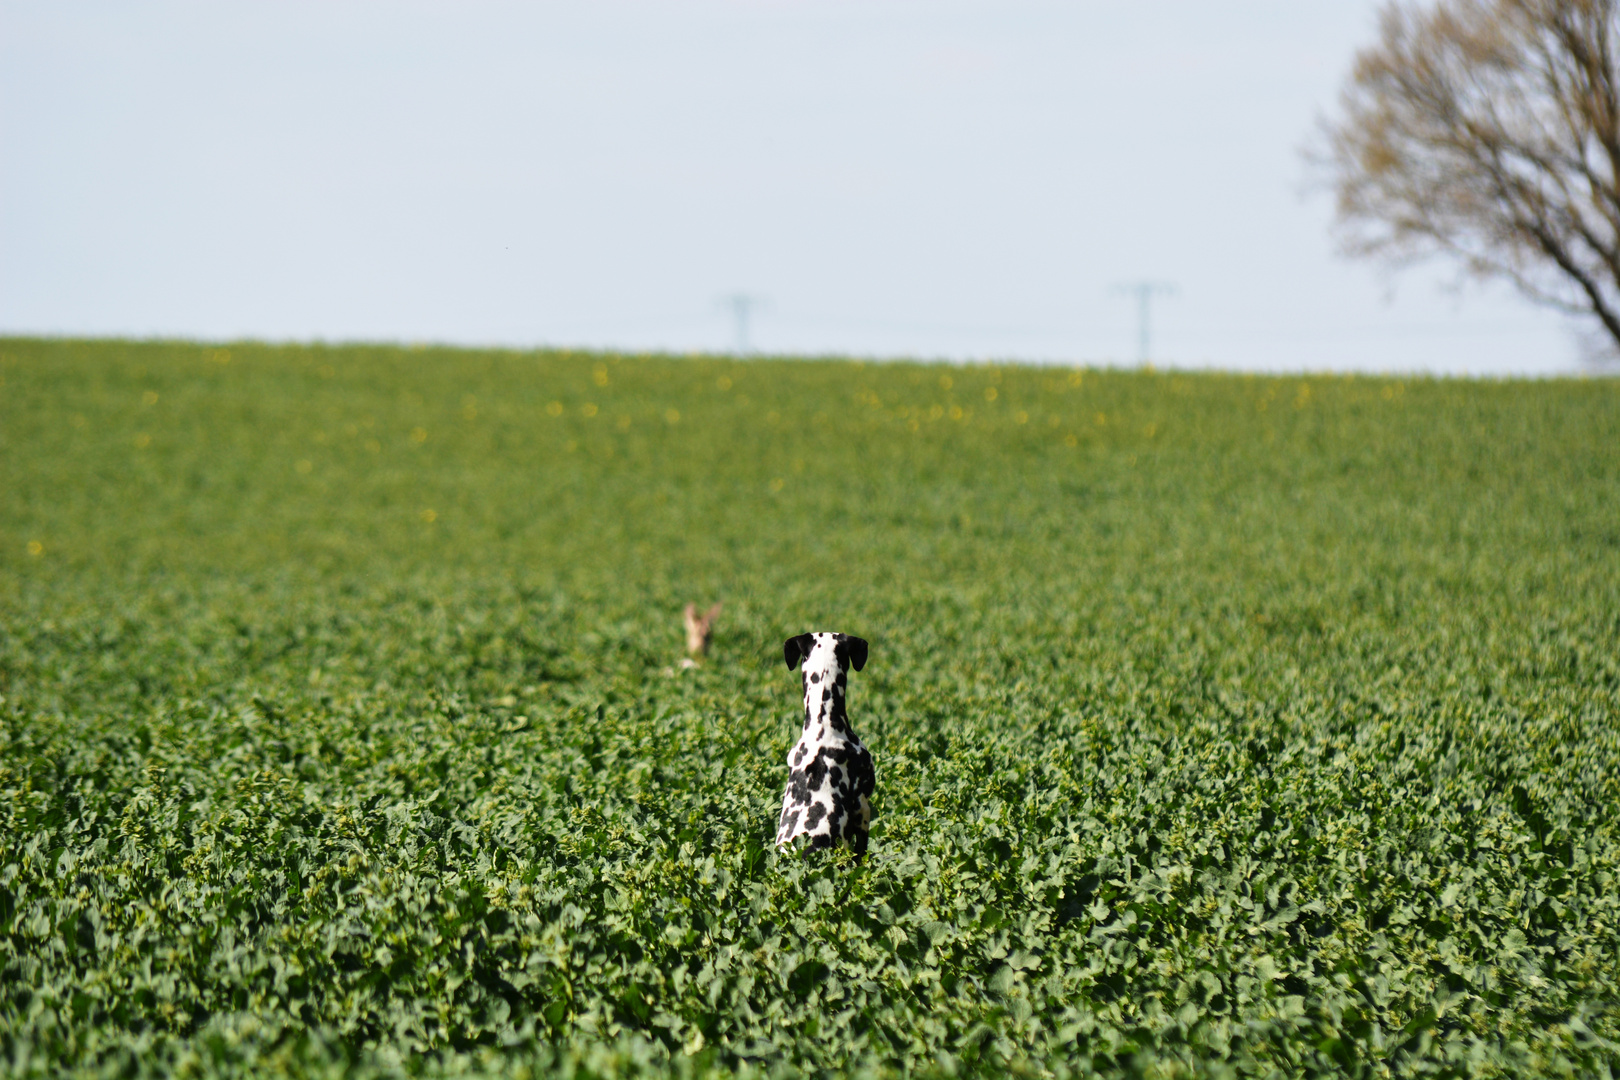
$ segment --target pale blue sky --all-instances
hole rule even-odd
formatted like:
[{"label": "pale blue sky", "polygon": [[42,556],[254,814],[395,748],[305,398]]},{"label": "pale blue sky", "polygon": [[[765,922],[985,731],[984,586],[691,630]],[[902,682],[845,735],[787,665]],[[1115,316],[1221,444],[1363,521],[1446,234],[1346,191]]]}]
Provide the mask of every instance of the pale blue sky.
[{"label": "pale blue sky", "polygon": [[1543,374],[1579,370],[1571,322],[1498,288],[1447,290],[1453,270],[1441,263],[1397,276],[1334,255],[1329,195],[1307,195],[1299,152],[1375,24],[1376,4],[1350,0],[1066,2],[903,0],[715,0],[567,3],[419,2],[117,3],[0,1],[0,333],[581,345],[679,350],[729,350],[735,330],[719,298],[738,291],[766,298],[752,324],[761,351],[1131,364],[1136,360],[1136,306],[1114,284],[1148,277],[1178,288],[1155,305],[1153,354],[1160,363],[1258,370],[1336,369]]}]

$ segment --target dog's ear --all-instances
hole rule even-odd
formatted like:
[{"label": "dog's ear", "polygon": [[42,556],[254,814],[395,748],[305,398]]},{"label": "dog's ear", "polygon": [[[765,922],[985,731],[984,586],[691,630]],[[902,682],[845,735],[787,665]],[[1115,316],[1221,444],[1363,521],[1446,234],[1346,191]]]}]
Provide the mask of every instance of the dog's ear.
[{"label": "dog's ear", "polygon": [[716,602],[702,615],[702,620],[705,625],[712,625],[721,613],[723,606],[723,602]]},{"label": "dog's ear", "polygon": [[784,644],[784,656],[788,670],[795,670],[808,655],[814,646],[814,634],[806,633],[786,640]]},{"label": "dog's ear", "polygon": [[855,671],[860,672],[866,663],[868,653],[868,643],[865,639],[849,635],[844,635],[844,642],[851,665]]}]

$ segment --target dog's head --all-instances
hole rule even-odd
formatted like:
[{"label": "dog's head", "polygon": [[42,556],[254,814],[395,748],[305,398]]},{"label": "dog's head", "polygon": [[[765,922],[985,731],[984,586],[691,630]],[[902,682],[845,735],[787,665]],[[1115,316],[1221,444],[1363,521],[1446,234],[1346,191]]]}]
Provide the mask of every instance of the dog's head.
[{"label": "dog's head", "polygon": [[821,672],[836,671],[841,678],[851,667],[858,672],[863,668],[868,654],[868,642],[864,639],[839,632],[817,632],[803,634],[787,639],[784,645],[784,657],[789,670],[795,670],[802,663],[807,674],[813,670]]}]

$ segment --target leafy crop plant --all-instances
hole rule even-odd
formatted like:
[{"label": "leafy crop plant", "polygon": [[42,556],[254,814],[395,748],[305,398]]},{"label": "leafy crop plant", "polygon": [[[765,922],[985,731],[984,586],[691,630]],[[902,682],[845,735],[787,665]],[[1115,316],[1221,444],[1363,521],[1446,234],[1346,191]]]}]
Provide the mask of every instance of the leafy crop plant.
[{"label": "leafy crop plant", "polygon": [[[1620,1066],[1620,386],[1604,380],[1513,382],[1228,375],[392,348],[0,339],[0,1074],[8,1076],[1603,1076]],[[870,855],[777,852],[770,842],[800,701],[779,652],[786,636],[822,624],[858,630],[873,648],[851,703],[879,771]],[[725,601],[707,663],[684,671],[680,610],[694,596]]]}]

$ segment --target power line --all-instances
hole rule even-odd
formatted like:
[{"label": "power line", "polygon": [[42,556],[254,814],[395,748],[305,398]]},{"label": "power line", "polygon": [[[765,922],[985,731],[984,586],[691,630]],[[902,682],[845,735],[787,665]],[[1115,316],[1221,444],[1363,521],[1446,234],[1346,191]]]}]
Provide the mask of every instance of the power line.
[{"label": "power line", "polygon": [[1147,280],[1117,284],[1113,287],[1115,292],[1131,294],[1136,297],[1138,308],[1138,321],[1139,363],[1145,365],[1151,360],[1150,336],[1151,306],[1152,297],[1156,294],[1165,295],[1175,295],[1176,287],[1172,284]]}]

